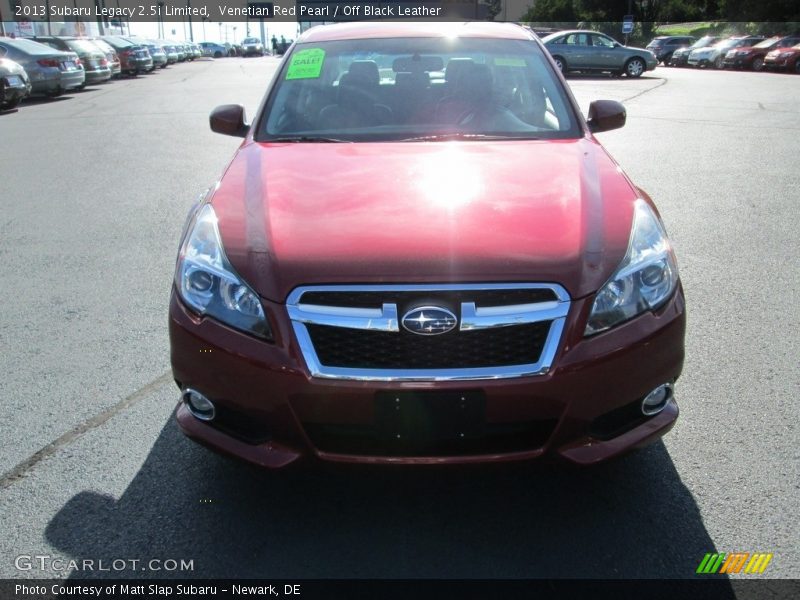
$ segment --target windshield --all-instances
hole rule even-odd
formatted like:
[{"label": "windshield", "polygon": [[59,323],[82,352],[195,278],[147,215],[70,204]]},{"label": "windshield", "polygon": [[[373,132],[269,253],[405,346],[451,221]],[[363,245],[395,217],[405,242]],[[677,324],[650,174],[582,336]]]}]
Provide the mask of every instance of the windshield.
[{"label": "windshield", "polygon": [[30,55],[45,54],[51,54],[56,50],[48,45],[33,41],[19,38],[15,39],[3,38],[2,41],[6,44],[17,49],[22,52]]},{"label": "windshield", "polygon": [[260,43],[260,40],[256,38],[247,38],[241,43],[246,44],[255,44]]},{"label": "windshield", "polygon": [[705,47],[715,42],[717,38],[709,37],[705,37],[707,38],[702,38],[690,46],[691,49],[695,49]]},{"label": "windshield", "polygon": [[324,137],[328,141],[373,141],[406,140],[444,136],[484,137],[528,139],[581,137],[581,130],[561,84],[537,43],[523,39],[442,38],[364,39],[299,44],[279,72],[256,136],[257,141],[283,140],[314,141]]},{"label": "windshield", "polygon": [[713,46],[716,48],[721,49],[730,48],[740,44],[742,40],[738,39],[729,39],[718,42]]},{"label": "windshield", "polygon": [[769,38],[755,45],[754,48],[765,49],[769,48],[775,44],[778,40],[780,38]]},{"label": "windshield", "polygon": [[96,53],[100,51],[98,47],[91,42],[87,40],[67,40],[67,44],[72,51],[79,52],[92,53]]}]

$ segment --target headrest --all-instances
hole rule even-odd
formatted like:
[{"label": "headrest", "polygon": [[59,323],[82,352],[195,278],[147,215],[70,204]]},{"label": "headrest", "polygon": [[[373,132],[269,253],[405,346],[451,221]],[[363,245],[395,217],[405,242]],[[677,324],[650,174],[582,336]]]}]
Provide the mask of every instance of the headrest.
[{"label": "headrest", "polygon": [[465,69],[468,69],[470,65],[474,65],[475,64],[473,60],[469,58],[454,58],[449,60],[445,72],[445,76],[446,82],[451,84],[456,82]]},{"label": "headrest", "polygon": [[351,85],[356,79],[361,83],[367,83],[373,85],[378,85],[380,81],[379,71],[376,61],[360,60],[351,63],[347,74],[351,76]]}]

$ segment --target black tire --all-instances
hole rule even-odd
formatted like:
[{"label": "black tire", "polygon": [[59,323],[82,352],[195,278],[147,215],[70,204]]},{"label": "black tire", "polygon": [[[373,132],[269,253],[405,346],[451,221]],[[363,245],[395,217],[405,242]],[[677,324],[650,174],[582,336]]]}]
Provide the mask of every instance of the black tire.
[{"label": "black tire", "polygon": [[223,55],[221,51],[215,51],[213,56],[215,57],[213,58],[222,58]]},{"label": "black tire", "polygon": [[669,63],[672,57],[672,53],[670,53],[666,55],[661,59],[661,63],[665,66],[669,66]]},{"label": "black tire", "polygon": [[792,69],[794,73],[800,75],[800,58],[796,59]]},{"label": "black tire", "polygon": [[718,70],[722,70],[724,67],[724,58],[721,54],[715,58],[713,63],[713,67]]},{"label": "black tire", "polygon": [[14,97],[16,98],[3,102],[0,106],[0,110],[10,110],[15,108],[21,103],[22,99],[21,97]]},{"label": "black tire", "polygon": [[759,56],[755,57],[751,63],[751,69],[754,71],[762,71],[764,68],[764,58],[762,57],[757,57]]},{"label": "black tire", "polygon": [[633,57],[626,62],[625,67],[625,74],[630,78],[637,78],[641,76],[646,70],[646,65],[643,59],[637,57]]},{"label": "black tire", "polygon": [[554,56],[553,59],[557,67],[562,74],[566,76],[568,69],[566,60],[560,56]]}]

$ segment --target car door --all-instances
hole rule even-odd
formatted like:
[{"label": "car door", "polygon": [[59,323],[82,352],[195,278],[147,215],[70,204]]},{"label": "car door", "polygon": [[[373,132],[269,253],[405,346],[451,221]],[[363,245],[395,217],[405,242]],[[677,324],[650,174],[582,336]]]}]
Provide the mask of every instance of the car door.
[{"label": "car door", "polygon": [[564,38],[564,42],[561,47],[568,65],[572,69],[591,68],[590,50],[591,52],[589,34],[581,32],[577,32],[568,35]]},{"label": "car door", "polygon": [[624,53],[619,51],[621,48],[618,43],[611,38],[602,34],[591,34],[591,39],[590,66],[592,69],[613,70],[622,69],[624,61]]}]

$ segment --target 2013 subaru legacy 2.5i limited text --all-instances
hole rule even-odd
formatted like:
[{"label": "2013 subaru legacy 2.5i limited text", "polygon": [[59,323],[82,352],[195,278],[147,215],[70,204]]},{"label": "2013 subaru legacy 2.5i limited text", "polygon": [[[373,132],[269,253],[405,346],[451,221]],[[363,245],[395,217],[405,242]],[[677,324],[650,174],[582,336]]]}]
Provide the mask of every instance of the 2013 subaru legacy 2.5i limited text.
[{"label": "2013 subaru legacy 2.5i limited text", "polygon": [[245,138],[220,179],[191,210],[180,244],[169,316],[172,369],[182,395],[176,418],[186,435],[214,449],[266,467],[283,467],[299,459],[378,464],[437,464],[525,460],[548,454],[579,464],[595,463],[656,439],[671,428],[679,414],[672,391],[684,360],[684,299],[673,252],[656,208],[645,193],[633,185],[592,134],[624,125],[625,109],[614,101],[595,101],[586,121],[543,45],[527,30],[509,23],[409,24],[373,22],[315,27],[304,34],[283,60],[251,124],[238,104],[218,107],[210,117],[212,130]]}]

